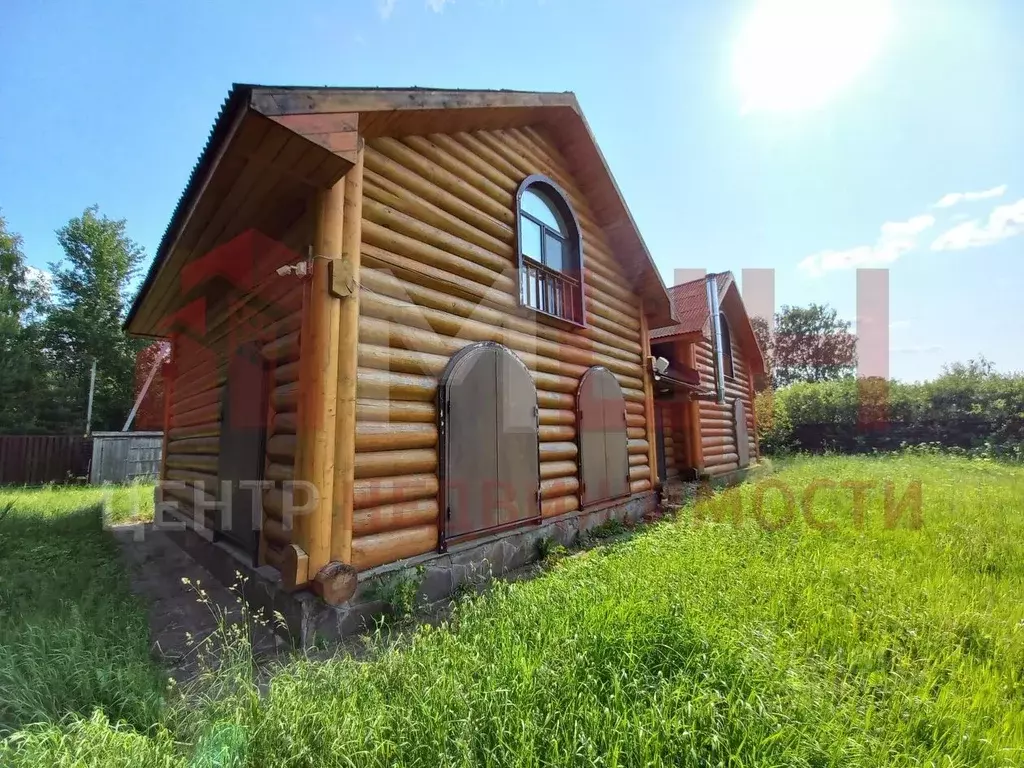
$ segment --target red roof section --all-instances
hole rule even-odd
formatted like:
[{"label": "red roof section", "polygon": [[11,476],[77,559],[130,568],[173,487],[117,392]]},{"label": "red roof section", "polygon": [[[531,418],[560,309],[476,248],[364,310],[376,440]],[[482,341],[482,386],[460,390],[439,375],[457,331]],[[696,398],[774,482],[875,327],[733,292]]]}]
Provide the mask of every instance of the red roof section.
[{"label": "red roof section", "polygon": [[[705,332],[710,313],[707,300],[706,277],[674,286],[668,289],[672,303],[674,314],[678,321],[675,325],[650,330],[649,337],[655,339],[685,334]],[[716,285],[721,295],[732,278],[729,272],[715,274]]]}]

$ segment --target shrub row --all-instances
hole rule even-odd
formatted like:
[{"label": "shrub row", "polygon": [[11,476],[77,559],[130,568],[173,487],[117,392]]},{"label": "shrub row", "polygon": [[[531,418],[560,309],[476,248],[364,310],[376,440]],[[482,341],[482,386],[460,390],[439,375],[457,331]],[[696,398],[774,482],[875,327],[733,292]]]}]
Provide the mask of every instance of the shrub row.
[{"label": "shrub row", "polygon": [[932,444],[948,449],[1019,459],[1024,458],[1024,374],[999,374],[972,366],[953,366],[932,382],[909,383],[873,379],[859,380],[851,377],[835,381],[793,384],[777,391],[760,392],[756,404],[760,442],[765,452],[777,454],[792,451],[848,453],[895,450],[907,445]]}]

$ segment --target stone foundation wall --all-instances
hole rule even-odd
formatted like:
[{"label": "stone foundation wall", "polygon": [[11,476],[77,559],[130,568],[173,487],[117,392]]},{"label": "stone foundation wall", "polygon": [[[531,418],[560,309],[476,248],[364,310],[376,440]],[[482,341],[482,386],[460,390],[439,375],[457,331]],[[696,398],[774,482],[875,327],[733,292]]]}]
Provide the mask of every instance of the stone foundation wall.
[{"label": "stone foundation wall", "polygon": [[459,544],[444,553],[430,553],[374,568],[361,574],[357,592],[349,602],[340,606],[328,606],[310,592],[288,593],[281,586],[278,572],[272,568],[255,568],[245,554],[223,541],[213,540],[183,523],[184,518],[167,518],[165,525],[158,524],[177,544],[221,581],[230,585],[238,581],[238,572],[243,575],[245,597],[254,608],[265,611],[268,617],[276,613],[285,617],[289,639],[302,647],[309,647],[319,637],[330,640],[338,640],[372,628],[376,620],[392,611],[392,606],[379,598],[382,584],[394,579],[415,579],[418,583],[417,604],[438,602],[452,596],[464,585],[477,587],[482,581],[514,571],[538,560],[543,542],[550,540],[564,546],[574,545],[580,534],[612,520],[637,522],[657,509],[658,499],[655,491],[647,491],[592,511],[572,513],[518,529]]},{"label": "stone foundation wall", "polygon": [[419,581],[417,603],[434,603],[452,596],[464,585],[474,586],[484,580],[514,571],[539,560],[542,541],[551,540],[565,546],[573,546],[580,534],[612,520],[637,522],[657,508],[657,493],[648,491],[594,511],[576,512],[511,531],[453,546],[447,553],[433,553],[379,567],[361,574],[359,587],[354,597],[345,605],[333,607],[318,602],[319,610],[314,620],[316,634],[329,638],[339,638],[358,633],[372,626],[375,618],[388,613],[392,607],[377,598],[380,584],[387,579],[412,578]]}]

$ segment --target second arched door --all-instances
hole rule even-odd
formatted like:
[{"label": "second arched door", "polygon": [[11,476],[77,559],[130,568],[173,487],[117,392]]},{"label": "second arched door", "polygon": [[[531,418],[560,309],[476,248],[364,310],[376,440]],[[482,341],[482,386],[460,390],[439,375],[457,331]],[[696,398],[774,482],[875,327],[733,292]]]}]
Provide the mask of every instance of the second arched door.
[{"label": "second arched door", "polygon": [[580,382],[577,396],[581,498],[582,507],[629,495],[628,439],[624,398],[620,385],[611,372],[599,365],[586,371]]}]

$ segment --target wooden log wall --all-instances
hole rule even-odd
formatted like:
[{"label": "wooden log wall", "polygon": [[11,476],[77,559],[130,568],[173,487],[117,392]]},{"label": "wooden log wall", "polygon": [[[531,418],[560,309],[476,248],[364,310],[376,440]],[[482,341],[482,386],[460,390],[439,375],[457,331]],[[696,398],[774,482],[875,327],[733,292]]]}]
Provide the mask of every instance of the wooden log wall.
[{"label": "wooden log wall", "polygon": [[[631,489],[636,494],[652,488],[646,436],[639,299],[627,287],[632,277],[620,266],[560,153],[541,130],[524,129],[370,140],[365,153],[352,563],[360,570],[433,550],[438,544],[436,392],[440,375],[452,354],[472,341],[493,340],[511,348],[531,371],[539,393],[542,515],[553,516],[579,509],[575,396],[580,378],[590,365],[605,365],[618,379],[627,401]],[[517,306],[514,193],[522,179],[533,173],[546,174],[565,190],[581,223],[584,251],[588,328],[575,330],[549,324]]]},{"label": "wooden log wall", "polygon": [[[746,414],[750,455],[752,462],[756,455],[754,409],[751,395],[750,374],[739,339],[734,337],[731,341],[734,372],[733,378],[725,378],[725,404],[707,401],[699,401],[700,427],[705,472],[713,476],[736,470],[739,466],[739,458],[735,441],[735,431],[733,413],[733,401],[738,398],[743,402]],[[705,340],[695,346],[696,368],[700,373],[705,390],[714,390],[714,368],[712,348],[709,341]]]},{"label": "wooden log wall", "polygon": [[283,318],[266,329],[264,335],[263,355],[270,365],[272,372],[268,402],[264,479],[275,484],[263,493],[263,512],[259,554],[259,562],[279,568],[288,546],[292,541],[292,521],[287,513],[286,502],[282,484],[294,479],[295,471],[298,425],[298,390],[301,330],[303,309],[308,283],[289,281],[289,291],[281,301],[287,312]]},{"label": "wooden log wall", "polygon": [[[202,333],[183,330],[173,335],[172,363],[174,377],[166,410],[166,446],[163,479],[184,482],[186,490],[164,489],[164,495],[176,499],[183,510],[192,515],[193,502],[200,497],[207,503],[217,502],[221,494],[218,475],[223,398],[230,356],[241,343],[257,341],[268,364],[269,387],[265,479],[279,482],[293,478],[295,441],[299,338],[303,300],[303,282],[297,278],[272,276],[261,280],[249,295],[211,297],[205,315],[205,327]],[[279,490],[264,493],[262,532],[259,550],[260,562],[278,566],[283,548],[291,541],[290,521],[283,520]],[[304,252],[303,241],[307,241],[308,221],[304,218],[283,239],[290,249],[281,249],[274,264],[260,266],[261,271],[270,271]]]},{"label": "wooden log wall", "polygon": [[685,444],[685,436],[678,434],[679,409],[675,403],[666,402],[656,406],[661,409],[661,420],[664,433],[664,444],[666,480],[671,480],[679,477]]}]

